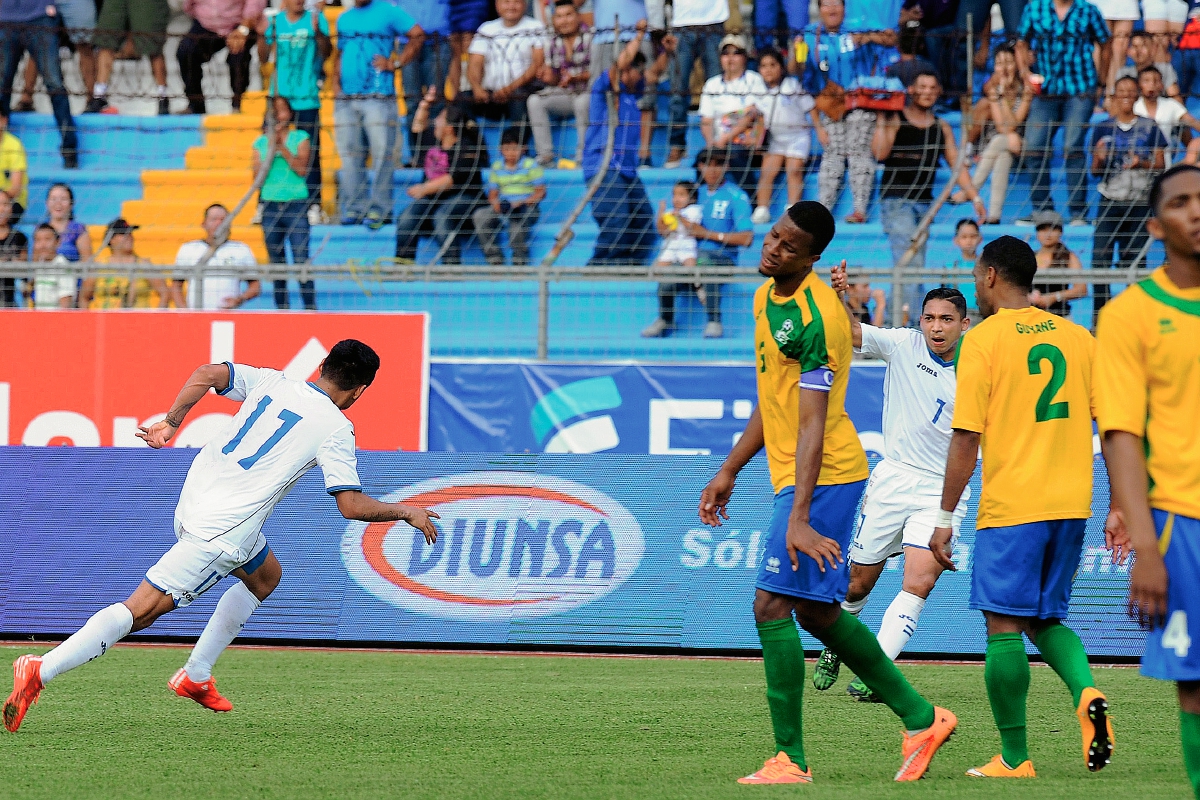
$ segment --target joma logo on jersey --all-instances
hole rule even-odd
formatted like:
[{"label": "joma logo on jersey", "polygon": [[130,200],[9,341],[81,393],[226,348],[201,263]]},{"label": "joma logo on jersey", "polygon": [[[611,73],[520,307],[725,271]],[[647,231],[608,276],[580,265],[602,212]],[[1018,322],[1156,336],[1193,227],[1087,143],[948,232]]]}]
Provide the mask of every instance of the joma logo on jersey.
[{"label": "joma logo on jersey", "polygon": [[645,544],[640,526],[625,508],[602,493],[570,481],[525,473],[478,472],[421,482],[383,499],[422,506],[440,513],[438,542],[427,546],[422,535],[402,523],[351,523],[343,539],[343,561],[357,582],[381,600],[410,611],[454,619],[493,620],[561,613],[609,594],[631,576],[641,561]]}]

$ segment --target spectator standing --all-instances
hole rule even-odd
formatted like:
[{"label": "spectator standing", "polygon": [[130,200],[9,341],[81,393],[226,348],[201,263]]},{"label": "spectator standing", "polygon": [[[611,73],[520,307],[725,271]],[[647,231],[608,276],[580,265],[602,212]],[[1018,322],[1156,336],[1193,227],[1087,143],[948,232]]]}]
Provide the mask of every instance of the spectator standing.
[{"label": "spectator standing", "polygon": [[509,241],[513,254],[512,265],[524,266],[530,263],[528,237],[539,216],[539,205],[546,195],[546,187],[542,167],[532,158],[526,156],[520,129],[508,128],[502,134],[500,146],[502,158],[492,163],[486,188],[488,204],[473,212],[473,222],[488,264],[504,264],[497,238],[501,225],[507,223]]},{"label": "spectator standing", "polygon": [[[603,74],[607,73],[614,62],[616,55],[613,44],[616,39],[626,43],[635,38],[638,23],[645,20],[649,30],[659,30],[664,27],[663,0],[607,0],[593,0],[592,50],[590,67],[592,85]],[[653,60],[654,52],[649,39],[644,39],[642,51],[650,64]],[[645,98],[651,97],[655,86],[649,86]],[[619,23],[620,30],[614,30]]]},{"label": "spectator standing", "polygon": [[150,260],[139,256],[135,252],[133,232],[140,227],[131,225],[121,217],[108,224],[105,238],[108,243],[108,253],[101,252],[96,258],[96,263],[109,265],[110,269],[94,271],[82,280],[78,304],[80,308],[101,309],[136,308],[167,308],[170,295],[166,281],[160,278],[150,278],[130,275],[110,267],[150,265]]},{"label": "spectator standing", "polygon": [[[703,181],[697,192],[697,203],[703,211],[700,223],[689,222],[684,216],[679,222],[697,242],[697,266],[735,267],[739,247],[749,247],[754,240],[750,201],[745,192],[726,179],[726,160],[724,152],[718,149],[710,149],[701,154],[700,162]],[[659,287],[659,316],[641,333],[645,338],[668,335],[674,328],[675,299],[677,294],[693,290],[694,286],[688,283],[661,283]],[[723,337],[720,306],[721,285],[709,283],[701,286],[696,292],[705,308],[707,321],[703,334],[706,339]]]},{"label": "spectator standing", "polygon": [[[29,258],[29,241],[24,233],[16,229],[12,218],[14,213],[12,196],[0,189],[0,262],[25,261]],[[0,277],[0,308],[11,308],[20,305],[16,292],[16,279],[12,277]]]},{"label": "spectator standing", "polygon": [[1130,39],[1128,55],[1134,64],[1120,67],[1116,77],[1131,77],[1136,80],[1142,70],[1148,67],[1154,67],[1158,70],[1165,88],[1162,93],[1169,97],[1178,97],[1180,93],[1178,83],[1178,77],[1170,61],[1156,61],[1153,37],[1144,32],[1136,32]]},{"label": "spectator standing", "polygon": [[544,27],[526,13],[526,0],[496,0],[495,6],[500,18],[482,24],[471,42],[469,52],[468,75],[477,115],[493,120],[505,119],[523,123],[527,117],[526,102],[544,62]]},{"label": "spectator standing", "polygon": [[[899,263],[908,249],[922,219],[929,209],[933,198],[932,192],[939,161],[943,160],[952,170],[957,162],[957,148],[950,126],[932,111],[940,98],[940,85],[934,73],[921,73],[910,86],[908,103],[901,112],[883,115],[874,132],[873,145],[874,155],[884,166],[880,189],[880,209],[882,225],[890,246],[894,263]],[[904,302],[912,322],[917,322],[926,290],[925,284],[906,285],[907,301],[902,301],[894,286],[892,302]],[[967,172],[963,170],[959,175],[959,182],[980,219],[986,217],[986,209]],[[923,242],[907,267],[914,271],[924,270],[926,246]]]},{"label": "spectator standing", "polygon": [[[1068,206],[1072,223],[1085,224],[1087,212],[1087,174],[1084,168],[1084,144],[1089,121],[1096,101],[1095,92],[1099,84],[1093,57],[1094,46],[1109,42],[1109,32],[1101,12],[1086,0],[1029,0],[1020,22],[1019,63],[1030,63],[1028,52],[1032,48],[1033,72],[1044,77],[1039,93],[1033,98],[1026,126],[1022,159],[1026,169],[1032,170],[1030,195],[1034,211],[1054,210],[1050,192],[1050,166],[1054,134],[1062,128],[1065,169],[1069,187]],[[1017,224],[1031,224],[1031,218],[1023,218]]]},{"label": "spectator standing", "polygon": [[[1082,270],[1082,265],[1078,256],[1062,243],[1063,225],[1062,217],[1056,212],[1043,212],[1036,218],[1036,235],[1040,246],[1036,254],[1038,269],[1065,269]],[[1029,299],[1032,304],[1053,314],[1064,317],[1070,317],[1070,301],[1087,295],[1087,285],[1083,283],[1073,284],[1035,282]]]},{"label": "spectator standing", "polygon": [[824,149],[818,176],[819,202],[832,211],[841,191],[842,180],[848,166],[853,209],[846,222],[856,224],[866,222],[868,205],[874,185],[876,166],[871,147],[876,121],[876,113],[865,109],[846,110],[844,92],[860,77],[884,70],[898,57],[893,49],[884,44],[886,33],[854,32],[843,27],[847,10],[841,0],[820,0],[819,21],[810,25],[804,36],[804,49],[807,53],[803,78],[805,88],[815,98],[818,115],[815,132]]},{"label": "spectator standing", "polygon": [[754,5],[755,41],[756,49],[762,51],[768,48],[787,49],[789,43],[808,27],[810,9],[808,0],[756,0]]},{"label": "spectator standing", "polygon": [[[1138,96],[1138,85],[1131,77],[1118,79],[1110,105],[1113,114],[1096,126],[1093,135],[1092,174],[1100,180],[1098,187],[1100,199],[1093,235],[1092,269],[1112,268],[1127,269],[1148,239],[1145,224],[1151,212],[1146,203],[1152,178],[1164,169],[1167,141],[1153,120],[1135,115],[1133,108]],[[1097,283],[1094,288],[1094,314],[1098,315],[1110,296],[1109,284]]]},{"label": "spectator standing", "polygon": [[788,207],[800,200],[803,187],[804,168],[811,149],[812,127],[818,122],[814,98],[805,91],[797,78],[787,75],[784,57],[775,49],[766,49],[759,53],[759,70],[766,87],[766,94],[752,99],[764,118],[769,141],[767,152],[763,157],[761,171],[756,193],[756,207],[751,220],[756,224],[764,224],[770,221],[770,206],[775,180],[781,169],[785,171]]},{"label": "spectator standing", "polygon": [[281,10],[269,18],[259,44],[260,62],[266,63],[269,48],[275,49],[275,69],[268,93],[285,98],[292,109],[292,121],[298,130],[307,133],[310,151],[308,164],[304,176],[307,192],[308,219],[311,225],[320,223],[323,217],[320,209],[322,180],[320,150],[320,87],[318,81],[323,64],[332,51],[328,21],[318,9],[306,10],[304,0],[284,0]]},{"label": "spectator standing", "polygon": [[[290,104],[284,96],[277,96],[272,99],[276,125],[265,128],[275,139],[275,153],[260,192],[261,223],[270,264],[287,264],[285,243],[291,244],[293,264],[306,264],[308,260],[310,226],[308,218],[309,191],[305,178],[311,158],[309,134],[295,127]],[[252,176],[257,175],[267,157],[269,146],[268,133],[263,133],[252,145]],[[287,279],[276,279],[273,283],[275,305],[277,309],[289,309],[290,305]],[[299,286],[305,310],[316,310],[315,285],[314,280],[302,280]]]},{"label": "spectator standing", "polygon": [[[1200,130],[1200,122],[1190,114],[1182,103],[1175,99],[1162,96],[1163,86],[1161,75],[1156,67],[1145,67],[1137,77],[1140,96],[1134,105],[1133,110],[1136,115],[1154,119],[1167,142],[1165,161],[1166,167],[1171,165],[1175,148],[1180,141],[1181,126],[1185,125],[1195,130]],[[1200,139],[1193,138],[1188,148],[1189,152],[1200,148]]]},{"label": "spectator standing", "polygon": [[1184,99],[1200,94],[1200,89],[1197,85],[1197,79],[1200,75],[1200,0],[1189,0],[1186,19],[1183,28],[1183,32],[1178,41],[1171,59],[1179,79],[1180,91]]},{"label": "spectator standing", "polygon": [[227,57],[233,110],[239,113],[242,96],[248,87],[250,78],[251,53],[267,0],[184,0],[183,10],[193,20],[190,30],[180,41],[177,51],[177,58],[188,101],[188,114],[206,114],[206,103],[202,87],[203,65],[222,50],[228,49]]},{"label": "spectator standing", "polygon": [[59,62],[57,33],[58,21],[55,6],[42,0],[8,0],[0,5],[0,58],[3,68],[0,77],[0,111],[7,115],[11,106],[11,90],[21,58],[27,51],[42,74],[46,92],[50,99],[55,119],[60,132],[63,163],[66,169],[78,168],[78,141]]},{"label": "spectator standing", "polygon": [[545,167],[555,162],[551,125],[551,115],[562,118],[574,118],[577,132],[575,161],[580,163],[587,129],[590,94],[591,31],[582,22],[573,0],[556,0],[553,15],[553,33],[547,35],[544,48],[545,61],[539,78],[547,87],[528,97],[528,111],[534,138],[538,163]]},{"label": "spectator standing", "polygon": [[461,262],[461,245],[456,238],[477,207],[484,202],[482,173],[486,162],[486,152],[481,140],[479,129],[464,103],[449,104],[430,124],[429,109],[436,99],[431,88],[421,101],[414,116],[414,127],[418,135],[418,154],[424,169],[425,181],[408,187],[406,193],[412,200],[396,221],[396,258],[410,262],[415,260],[420,236],[431,233],[439,246],[445,246],[444,262],[451,263]]},{"label": "spectator standing", "polygon": [[462,67],[463,60],[468,57],[469,48],[476,31],[488,18],[491,3],[487,0],[448,0],[448,13],[450,30],[451,58],[448,81],[455,90],[461,91],[464,87]]},{"label": "spectator standing", "polygon": [[42,223],[35,228],[32,258],[33,262],[51,264],[47,267],[35,267],[32,282],[32,306],[37,309],[58,309],[75,307],[75,296],[77,280],[74,275],[61,267],[69,263],[67,258],[58,252],[61,244],[58,232],[49,223]]},{"label": "spectator standing", "polygon": [[1110,95],[1120,66],[1124,64],[1125,53],[1129,44],[1134,22],[1140,18],[1139,0],[1094,0],[1093,4],[1101,13],[1111,35],[1110,41],[1101,44],[1099,55],[1100,76]]},{"label": "spectator standing", "polygon": [[53,4],[61,21],[66,38],[70,41],[78,55],[78,65],[86,96],[91,96],[96,78],[96,57],[93,42],[97,26],[97,3],[93,0],[54,0]]},{"label": "spectator standing", "polygon": [[54,183],[48,190],[45,204],[48,215],[46,222],[53,228],[60,238],[57,252],[69,262],[90,261],[94,252],[87,227],[74,219],[74,199],[73,190],[64,183]]},{"label": "spectator standing", "polygon": [[421,47],[414,59],[402,67],[402,83],[405,99],[406,115],[403,121],[403,130],[408,132],[410,155],[416,152],[416,139],[411,130],[416,107],[429,88],[435,88],[437,98],[430,112],[434,117],[440,113],[446,102],[445,89],[452,59],[450,15],[450,0],[398,0],[397,5],[409,13],[424,33],[425,37]]},{"label": "spectator standing", "polygon": [[[189,281],[187,307],[209,310],[230,310],[238,308],[261,294],[261,283],[253,274],[259,263],[248,245],[235,239],[218,243],[216,235],[227,217],[229,212],[222,204],[212,204],[204,212],[203,227],[207,235],[205,239],[186,242],[178,250],[175,262],[176,266],[182,268],[185,278]],[[216,249],[203,268],[203,293],[198,292],[196,282],[187,268],[195,267],[211,247]],[[243,280],[247,288],[242,289]],[[181,305],[176,298],[177,306]]]},{"label": "spectator standing", "polygon": [[612,155],[591,201],[592,213],[599,228],[595,247],[589,265],[644,264],[650,259],[653,236],[653,211],[637,171],[643,119],[639,104],[648,83],[654,85],[665,70],[676,43],[673,35],[664,36],[662,51],[647,69],[645,56],[641,49],[647,26],[644,19],[637,24],[635,37],[627,43],[612,67],[593,83],[582,167],[585,180],[591,185],[603,168],[609,123],[608,94],[616,92],[616,120]]},{"label": "spectator standing", "polygon": [[[1001,224],[1010,174],[1015,158],[1021,153],[1024,128],[1033,100],[1033,91],[1028,82],[1022,79],[1018,69],[1015,49],[1005,45],[995,52],[993,74],[985,86],[985,96],[976,103],[973,109],[972,132],[979,142],[980,150],[979,160],[972,177],[972,183],[978,190],[991,176],[991,185],[986,224]],[[952,202],[961,202],[966,198],[962,192],[956,192]]]},{"label": "spectator standing", "polygon": [[670,74],[669,135],[670,150],[663,167],[672,168],[680,166],[686,156],[687,140],[687,114],[691,97],[690,80],[695,62],[700,60],[706,81],[720,74],[722,70],[720,55],[725,23],[730,14],[728,0],[679,0],[674,5],[673,32],[677,40],[674,65]]},{"label": "spectator standing", "polygon": [[99,49],[95,82],[84,113],[99,113],[108,107],[107,94],[117,51],[121,49],[128,34],[132,34],[132,44],[139,57],[148,56],[155,85],[159,115],[168,115],[170,111],[167,89],[167,72],[163,49],[171,13],[167,0],[106,0],[100,13],[95,43]]},{"label": "spectator standing", "polygon": [[8,216],[2,217],[5,222],[11,217],[18,221],[28,204],[28,162],[26,152],[19,138],[8,130],[9,116],[7,109],[0,107],[0,173],[3,177],[4,183],[0,188],[7,194],[14,205]]},{"label": "spectator standing", "polygon": [[[396,149],[397,120],[394,73],[414,60],[423,43],[423,31],[408,13],[382,0],[355,0],[354,7],[346,9],[337,20],[339,57],[335,61],[335,137],[342,164],[339,191],[340,216],[343,226],[365,222],[373,231],[387,222],[393,211],[392,188]],[[392,53],[400,36],[408,38],[398,58]],[[368,188],[366,163],[369,155],[371,163],[371,184]]]},{"label": "spectator standing", "polygon": [[753,173],[753,156],[764,140],[763,116],[755,103],[767,97],[767,88],[760,74],[747,68],[747,43],[742,35],[730,34],[721,39],[720,56],[722,71],[705,82],[699,106],[700,128],[706,144],[706,150],[722,150],[725,154],[727,173],[747,194],[755,191],[756,184]]},{"label": "spectator standing", "polygon": [[1142,0],[1143,29],[1153,38],[1152,45],[1155,51],[1155,60],[1168,60],[1171,56],[1171,44],[1183,33],[1189,10],[1189,0]]}]

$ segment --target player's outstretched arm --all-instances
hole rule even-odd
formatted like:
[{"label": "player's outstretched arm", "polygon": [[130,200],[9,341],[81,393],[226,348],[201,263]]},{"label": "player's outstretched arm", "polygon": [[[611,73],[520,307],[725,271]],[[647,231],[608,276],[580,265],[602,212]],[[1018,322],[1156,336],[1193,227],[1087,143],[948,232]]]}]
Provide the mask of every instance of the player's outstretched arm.
[{"label": "player's outstretched arm", "polygon": [[720,526],[722,518],[729,519],[726,510],[738,474],[750,459],[762,449],[765,443],[760,412],[756,405],[742,435],[732,449],[718,473],[709,483],[702,492],[699,505],[699,515],[702,522],[707,525]]},{"label": "player's outstretched arm", "polygon": [[1129,614],[1144,627],[1154,628],[1164,624],[1167,607],[1168,578],[1163,558],[1158,549],[1158,541],[1148,500],[1148,477],[1143,440],[1135,434],[1124,431],[1110,430],[1105,433],[1102,443],[1114,504],[1122,517],[1128,541],[1136,556],[1130,574]]},{"label": "player's outstretched arm", "polygon": [[335,497],[340,513],[347,519],[368,522],[404,521],[424,534],[427,544],[435,543],[439,532],[432,520],[440,518],[438,514],[418,507],[395,503],[387,503],[374,499],[360,491],[340,491]]},{"label": "player's outstretched arm", "polygon": [[197,368],[189,378],[177,397],[171,409],[163,420],[148,427],[140,427],[136,435],[153,448],[158,449],[164,447],[178,431],[191,408],[197,403],[211,390],[224,391],[228,388],[231,378],[230,367],[226,364],[209,364]]},{"label": "player's outstretched arm", "polygon": [[938,563],[947,570],[956,571],[957,567],[953,562],[951,542],[953,531],[951,522],[953,513],[975,469],[979,451],[980,433],[956,428],[953,432],[948,455],[939,519],[930,542],[930,549]]}]

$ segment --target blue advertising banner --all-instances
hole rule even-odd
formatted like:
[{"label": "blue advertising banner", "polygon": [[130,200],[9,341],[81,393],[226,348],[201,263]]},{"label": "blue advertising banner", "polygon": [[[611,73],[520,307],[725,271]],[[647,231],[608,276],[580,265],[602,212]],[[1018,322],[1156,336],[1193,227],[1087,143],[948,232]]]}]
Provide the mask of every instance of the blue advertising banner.
[{"label": "blue advertising banner", "polygon": [[[315,472],[306,476],[280,505],[264,529],[284,568],[283,582],[245,627],[244,636],[301,640],[739,649],[758,648],[750,606],[772,498],[764,460],[757,457],[740,476],[726,526],[713,530],[698,523],[698,494],[722,460],[717,456],[382,453],[362,452],[359,470],[367,491],[376,497],[424,505],[440,512],[441,537],[432,547],[404,523],[356,523],[342,519]],[[124,599],[171,543],[175,502],[194,451],[72,448],[0,447],[0,506],[3,510],[6,566],[0,579],[0,634],[69,634],[104,605]],[[1103,547],[1102,522],[1107,506],[1103,466],[1097,459],[1097,493],[1069,619],[1092,655],[1137,656],[1144,638],[1123,613],[1128,569],[1111,566]],[[973,506],[955,556],[961,571],[945,575],[930,599],[908,651],[979,654],[986,645],[982,618],[967,609],[974,519]],[[148,635],[197,636],[227,583],[223,582],[192,605],[168,615],[147,631]],[[887,568],[862,618],[873,627],[901,585],[896,561]],[[807,648],[819,645],[805,634]]]},{"label": "blue advertising banner", "polygon": [[[430,377],[428,449],[432,451],[469,452],[628,453],[659,455],[725,455],[740,435],[752,411],[757,393],[753,365],[719,366],[587,365],[532,362],[433,362]],[[883,363],[853,364],[845,405],[868,451],[882,454]]]}]

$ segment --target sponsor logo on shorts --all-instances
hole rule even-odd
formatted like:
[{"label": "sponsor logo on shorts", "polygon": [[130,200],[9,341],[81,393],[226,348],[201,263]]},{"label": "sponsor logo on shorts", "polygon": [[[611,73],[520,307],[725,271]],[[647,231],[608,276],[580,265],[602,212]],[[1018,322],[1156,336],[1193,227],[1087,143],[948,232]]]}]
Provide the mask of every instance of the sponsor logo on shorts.
[{"label": "sponsor logo on shorts", "polygon": [[476,472],[423,481],[386,496],[383,500],[420,506],[440,513],[438,541],[429,546],[422,535],[404,523],[350,523],[343,537],[342,554],[347,570],[362,587],[380,599],[405,610],[451,619],[497,621],[562,613],[602,598],[627,581],[640,564],[644,551],[644,535],[635,518],[619,502],[589,487],[557,477],[511,472]]},{"label": "sponsor logo on shorts", "polygon": [[773,557],[768,558],[766,564],[765,569],[770,572],[778,574],[780,571],[781,562],[779,558],[771,556]]}]

